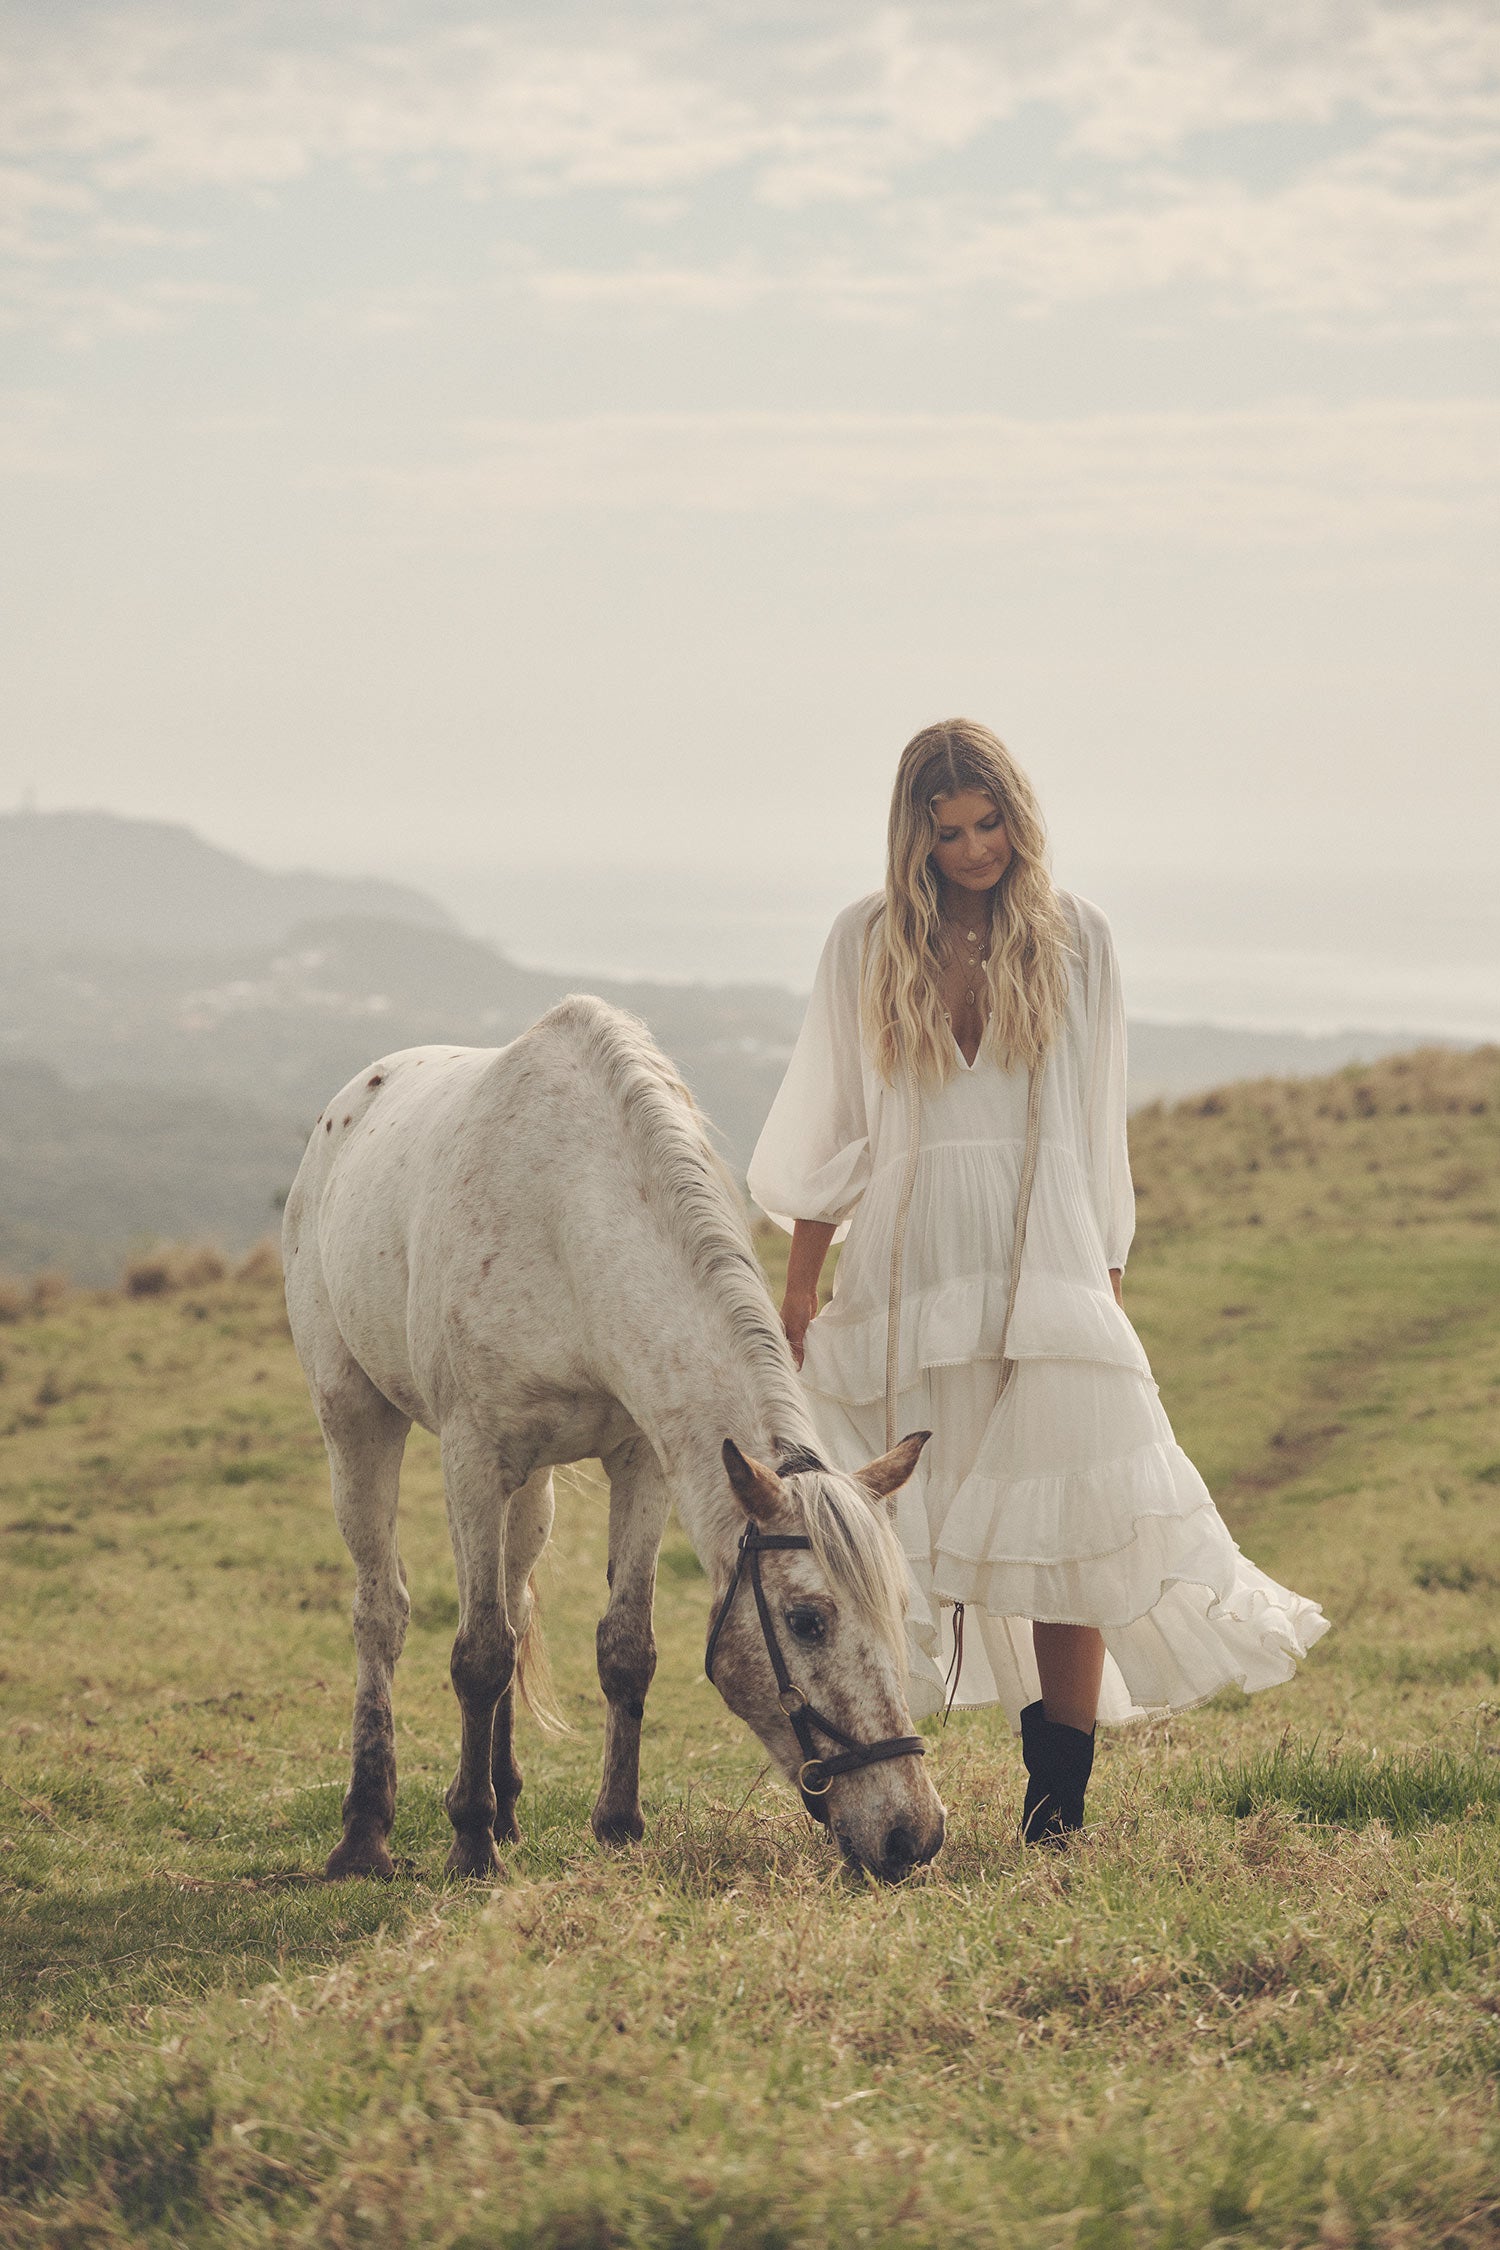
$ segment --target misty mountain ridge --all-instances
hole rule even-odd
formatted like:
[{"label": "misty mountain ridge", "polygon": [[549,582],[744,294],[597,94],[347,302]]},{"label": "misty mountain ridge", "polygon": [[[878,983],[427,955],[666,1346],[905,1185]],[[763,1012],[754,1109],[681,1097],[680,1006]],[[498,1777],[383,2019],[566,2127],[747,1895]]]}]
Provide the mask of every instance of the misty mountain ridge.
[{"label": "misty mountain ridge", "polygon": [[385,880],[334,876],[310,871],[272,872],[205,841],[184,825],[89,810],[22,810],[0,813],[0,943],[46,951],[184,951],[276,942],[301,920],[343,914],[374,916],[400,923],[457,930],[447,910],[416,889]]},{"label": "misty mountain ridge", "polygon": [[[434,902],[401,886],[308,874],[274,876],[169,825],[97,814],[0,815],[0,1266],[63,1264],[83,1278],[105,1279],[141,1237],[209,1233],[236,1250],[271,1227],[311,1123],[336,1088],[380,1054],[428,1042],[503,1046],[571,990],[587,989],[645,1019],[714,1124],[728,1159],[742,1174],[799,1029],[805,1001],[783,986],[651,983],[527,967],[462,929]],[[1207,1025],[1136,1023],[1131,1026],[1131,1101],[1173,1098],[1241,1077],[1318,1073],[1418,1044],[1418,1035],[1249,1032]]]}]

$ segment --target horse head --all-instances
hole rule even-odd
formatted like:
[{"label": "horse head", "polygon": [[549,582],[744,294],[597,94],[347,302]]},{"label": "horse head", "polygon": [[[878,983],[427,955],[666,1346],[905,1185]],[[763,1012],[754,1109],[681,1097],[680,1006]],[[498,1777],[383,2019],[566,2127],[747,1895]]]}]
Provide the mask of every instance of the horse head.
[{"label": "horse head", "polygon": [[915,1433],[852,1477],[810,1461],[790,1461],[779,1474],[724,1441],[724,1465],[745,1521],[732,1574],[718,1592],[704,1665],[730,1707],[750,1726],[794,1785],[812,1816],[827,1823],[848,1859],[885,1881],[898,1881],[933,1857],[943,1841],[944,1808],[924,1770],[922,1738],[914,1732],[906,1703],[905,1564],[883,1503],[910,1478],[929,1433]]}]

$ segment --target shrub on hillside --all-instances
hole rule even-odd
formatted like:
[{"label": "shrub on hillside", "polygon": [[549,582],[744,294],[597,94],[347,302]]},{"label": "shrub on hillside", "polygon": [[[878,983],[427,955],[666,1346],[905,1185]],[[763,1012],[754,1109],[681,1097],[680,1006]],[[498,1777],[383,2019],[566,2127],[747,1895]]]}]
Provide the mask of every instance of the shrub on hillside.
[{"label": "shrub on hillside", "polygon": [[177,1291],[208,1288],[232,1277],[235,1281],[256,1284],[281,1281],[281,1268],[278,1248],[269,1237],[257,1242],[233,1270],[226,1255],[213,1243],[200,1242],[183,1245],[162,1244],[136,1256],[124,1267],[119,1284],[123,1295],[144,1298],[166,1295]]},{"label": "shrub on hillside", "polygon": [[174,1285],[173,1267],[168,1256],[160,1253],[150,1253],[131,1260],[124,1269],[121,1278],[121,1289],[128,1297],[143,1298],[166,1294]]},{"label": "shrub on hillside", "polygon": [[16,1323],[28,1315],[43,1316],[57,1308],[67,1296],[69,1285],[66,1276],[54,1271],[43,1271],[26,1281],[0,1276],[0,1323]]},{"label": "shrub on hillside", "polygon": [[33,1276],[30,1287],[30,1309],[34,1314],[43,1315],[56,1309],[67,1296],[69,1285],[67,1276],[54,1270],[44,1270]]},{"label": "shrub on hillside", "polygon": [[235,1279],[240,1282],[263,1284],[282,1281],[282,1266],[279,1248],[273,1237],[262,1237],[250,1250],[235,1270]]},{"label": "shrub on hillside", "polygon": [[223,1281],[228,1273],[228,1262],[221,1251],[209,1243],[189,1244],[175,1254],[173,1280],[175,1286],[182,1288],[201,1288]]}]

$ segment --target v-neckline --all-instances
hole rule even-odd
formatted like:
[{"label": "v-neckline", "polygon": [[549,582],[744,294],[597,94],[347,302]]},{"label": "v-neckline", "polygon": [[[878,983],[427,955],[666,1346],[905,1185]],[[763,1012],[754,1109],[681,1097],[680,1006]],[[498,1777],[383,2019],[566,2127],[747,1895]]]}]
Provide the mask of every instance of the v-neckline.
[{"label": "v-neckline", "polygon": [[983,1042],[983,1034],[976,1049],[974,1059],[971,1063],[965,1056],[963,1050],[950,1026],[950,1039],[966,1074],[972,1074],[977,1065]]}]

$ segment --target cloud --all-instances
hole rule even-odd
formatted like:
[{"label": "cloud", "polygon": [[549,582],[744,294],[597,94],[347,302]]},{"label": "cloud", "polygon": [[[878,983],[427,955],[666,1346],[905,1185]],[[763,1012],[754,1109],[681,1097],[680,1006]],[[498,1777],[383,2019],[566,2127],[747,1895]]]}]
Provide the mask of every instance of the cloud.
[{"label": "cloud", "polygon": [[1148,300],[1184,320],[1192,310],[1239,321],[1270,312],[1314,332],[1343,326],[1443,333],[1492,328],[1500,318],[1500,192],[1477,151],[1452,150],[1446,179],[1433,181],[1427,138],[1408,133],[1379,148],[1337,156],[1275,191],[1256,191],[1238,180],[1187,178],[1158,165],[1131,190],[1051,199],[1033,189],[987,198],[968,193],[916,195],[885,214],[863,242],[848,237],[774,257],[741,251],[704,263],[670,262],[656,253],[604,266],[512,255],[505,263],[507,286],[555,305],[667,312],[736,313],[776,300],[822,318],[912,320],[925,307],[952,307],[1036,319],[1074,307]]},{"label": "cloud", "polygon": [[566,43],[485,23],[413,28],[385,39],[338,37],[325,21],[322,41],[277,44],[243,36],[244,21],[152,11],[65,22],[0,83],[0,131],[13,150],[77,163],[115,192],[286,185],[322,165],[397,166],[436,156],[476,165],[524,193],[603,185],[635,191],[665,188],[733,165],[765,136],[734,93],[639,52],[635,41]]},{"label": "cloud", "polygon": [[251,302],[251,292],[241,285],[220,281],[157,275],[109,283],[78,279],[34,266],[23,266],[18,273],[0,277],[0,331],[42,333],[67,350],[88,350],[113,337],[139,337],[183,330],[207,310],[239,309]]},{"label": "cloud", "polygon": [[598,510],[752,514],[809,509],[878,513],[972,541],[1165,539],[1216,547],[1346,548],[1385,540],[1439,538],[1500,520],[1500,403],[1480,400],[1437,404],[1373,403],[1342,411],[1298,404],[1218,414],[1106,414],[1042,421],[983,414],[611,414],[473,422],[453,431],[443,457],[400,465],[384,459],[323,470],[321,484],[369,490],[416,513],[503,521],[537,511]]},{"label": "cloud", "polygon": [[92,214],[97,200],[81,182],[52,178],[33,168],[11,164],[0,166],[0,255],[29,260],[57,255],[56,231]]},{"label": "cloud", "polygon": [[1406,147],[1338,156],[1274,192],[1257,192],[1237,181],[1190,179],[1157,170],[1129,199],[1049,204],[1035,194],[1016,195],[986,209],[966,200],[919,204],[902,216],[904,260],[888,270],[887,284],[930,293],[996,291],[1018,312],[1036,316],[1067,306],[1191,289],[1220,314],[1282,313],[1315,328],[1351,321],[1489,326],[1500,316],[1500,203],[1493,180],[1469,168],[1436,185],[1424,178],[1426,150]]},{"label": "cloud", "polygon": [[68,409],[63,399],[44,391],[19,389],[0,393],[0,477],[25,480],[80,479],[92,473],[95,464],[87,449],[67,431]]},{"label": "cloud", "polygon": [[[530,288],[555,303],[714,313],[782,296],[812,311],[907,318],[930,298],[986,290],[1023,315],[1185,288],[1225,313],[1261,310],[1307,322],[1493,321],[1499,272],[1500,16],[1486,1],[1413,7],[1396,0],[1300,0],[1235,12],[1186,0],[1057,0],[1047,7],[931,0],[919,10],[810,1],[800,10],[663,5],[620,27],[604,10],[510,8],[502,21],[393,7],[363,18],[316,5],[285,30],[271,13],[176,5],[36,16],[0,76],[0,137],[12,155],[0,186],[0,249],[34,264],[189,253],[196,237],[162,219],[183,198],[201,235],[206,198],[294,192],[323,173],[481,195],[511,212],[517,240],[546,199],[602,197],[614,215],[607,259],[588,255],[590,229],[530,261]],[[71,328],[77,297],[61,284],[24,295],[39,324]],[[697,212],[690,255],[659,251],[652,233]],[[141,306],[141,291],[102,278],[102,300]]]}]

